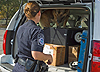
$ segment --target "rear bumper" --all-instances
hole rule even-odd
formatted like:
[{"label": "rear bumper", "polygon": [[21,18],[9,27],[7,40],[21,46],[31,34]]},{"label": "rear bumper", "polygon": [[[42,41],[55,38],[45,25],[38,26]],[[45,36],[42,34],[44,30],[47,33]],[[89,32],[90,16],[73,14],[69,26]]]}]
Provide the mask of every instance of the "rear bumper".
[{"label": "rear bumper", "polygon": [[12,71],[14,64],[14,59],[13,61],[12,55],[7,55],[4,54],[0,55],[0,66],[9,71]]},{"label": "rear bumper", "polygon": [[5,63],[7,64],[0,64],[0,66],[4,68],[4,69],[9,71],[12,72],[13,66],[9,64]]}]

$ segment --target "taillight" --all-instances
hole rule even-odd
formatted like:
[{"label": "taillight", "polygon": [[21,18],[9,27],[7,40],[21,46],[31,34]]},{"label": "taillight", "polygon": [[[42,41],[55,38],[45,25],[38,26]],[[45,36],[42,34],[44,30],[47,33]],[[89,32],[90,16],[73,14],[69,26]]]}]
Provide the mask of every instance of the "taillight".
[{"label": "taillight", "polygon": [[5,55],[6,53],[6,39],[8,30],[6,30],[4,35],[3,42],[3,51]]},{"label": "taillight", "polygon": [[91,72],[100,72],[100,41],[93,41],[93,51],[91,63]]}]

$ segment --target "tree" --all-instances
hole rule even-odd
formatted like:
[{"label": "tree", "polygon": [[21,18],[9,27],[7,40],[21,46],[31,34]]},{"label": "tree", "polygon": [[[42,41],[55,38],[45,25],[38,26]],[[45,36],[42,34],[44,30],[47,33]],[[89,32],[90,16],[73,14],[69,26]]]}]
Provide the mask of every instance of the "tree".
[{"label": "tree", "polygon": [[[22,0],[0,0],[0,19],[5,19],[6,20],[6,24],[8,24],[8,20],[12,18],[12,17],[19,8],[21,1]],[[27,0],[24,0],[23,3],[27,2]]]}]

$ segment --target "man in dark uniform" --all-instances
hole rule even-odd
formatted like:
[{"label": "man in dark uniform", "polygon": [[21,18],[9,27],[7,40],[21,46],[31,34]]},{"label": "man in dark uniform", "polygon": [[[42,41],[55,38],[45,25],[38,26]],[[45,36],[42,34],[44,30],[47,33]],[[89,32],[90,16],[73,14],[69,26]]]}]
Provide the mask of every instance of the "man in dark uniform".
[{"label": "man in dark uniform", "polygon": [[[38,21],[39,22],[41,15],[40,9],[39,5],[35,2],[29,2],[25,7],[24,11],[26,16],[28,19],[28,21],[19,27],[17,33],[18,50],[18,57],[19,57],[17,62],[14,67],[12,72],[33,72],[34,70],[32,67],[30,71],[28,71],[24,68],[27,67],[24,65],[29,65],[33,63],[38,60],[41,61],[43,61],[48,60],[51,64],[53,60],[51,55],[44,54],[42,51],[43,51],[44,41],[44,37],[43,30],[39,27],[37,25]],[[28,61],[29,59],[29,64],[25,63],[28,62],[27,59]],[[31,61],[33,62],[30,62]]]}]

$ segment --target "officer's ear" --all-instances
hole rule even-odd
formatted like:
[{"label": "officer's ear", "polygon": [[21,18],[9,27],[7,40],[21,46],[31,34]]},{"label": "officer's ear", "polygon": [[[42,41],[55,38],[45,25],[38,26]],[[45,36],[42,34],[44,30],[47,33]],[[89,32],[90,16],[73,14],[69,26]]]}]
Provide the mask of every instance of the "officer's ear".
[{"label": "officer's ear", "polygon": [[41,11],[40,11],[37,13],[39,17],[40,15],[41,17]]},{"label": "officer's ear", "polygon": [[27,17],[27,14],[24,15]]}]

